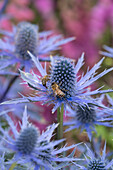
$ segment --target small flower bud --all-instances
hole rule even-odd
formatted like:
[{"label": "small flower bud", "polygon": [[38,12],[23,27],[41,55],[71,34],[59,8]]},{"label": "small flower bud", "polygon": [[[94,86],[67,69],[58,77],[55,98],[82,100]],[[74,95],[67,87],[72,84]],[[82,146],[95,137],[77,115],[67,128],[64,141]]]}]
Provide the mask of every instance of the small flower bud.
[{"label": "small flower bud", "polygon": [[26,60],[29,60],[30,58],[29,54],[26,52],[29,51],[35,56],[36,56],[38,41],[38,32],[37,28],[39,28],[35,25],[31,24],[27,22],[22,22],[20,23],[19,23],[17,27],[17,31],[15,37],[15,52],[18,57]]},{"label": "small flower bud", "polygon": [[16,145],[17,150],[23,154],[30,154],[32,152],[36,145],[38,136],[39,136],[39,133],[36,128],[31,126],[32,127],[29,127],[25,129],[21,132],[19,137],[17,138]]}]

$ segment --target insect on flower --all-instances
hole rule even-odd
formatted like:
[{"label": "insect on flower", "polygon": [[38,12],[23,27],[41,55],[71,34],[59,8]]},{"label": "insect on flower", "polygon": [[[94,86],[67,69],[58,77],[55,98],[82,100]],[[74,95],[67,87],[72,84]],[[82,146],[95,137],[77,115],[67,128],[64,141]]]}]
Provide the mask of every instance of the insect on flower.
[{"label": "insect on flower", "polygon": [[81,57],[78,61],[76,65],[70,61],[73,61],[69,59],[62,56],[61,57],[57,56],[51,58],[51,62],[50,65],[51,65],[49,74],[50,78],[46,83],[46,87],[42,85],[41,78],[42,78],[48,74],[46,70],[46,63],[44,67],[44,69],[38,59],[28,51],[28,54],[31,56],[32,60],[35,64],[41,75],[42,76],[38,76],[34,73],[31,74],[31,73],[20,71],[22,79],[29,85],[30,83],[30,86],[36,88],[37,92],[38,92],[39,96],[29,96],[27,97],[22,95],[22,98],[15,99],[8,101],[3,102],[2,104],[24,103],[45,101],[44,102],[43,104],[49,103],[47,104],[54,104],[52,111],[53,114],[59,106],[60,108],[63,102],[65,110],[66,112],[66,108],[67,104],[71,109],[72,105],[76,106],[78,105],[84,107],[90,103],[90,104],[94,105],[99,106],[98,99],[92,98],[90,96],[98,94],[102,94],[110,92],[112,92],[113,90],[110,89],[106,90],[100,90],[100,88],[90,91],[89,90],[90,85],[92,84],[100,78],[108,73],[113,70],[113,67],[102,72],[98,74],[96,73],[97,69],[99,69],[102,62],[103,62],[104,58],[103,58],[89,70],[87,72],[85,75],[78,76],[78,72],[83,65],[84,63],[84,52]]},{"label": "insect on flower", "polygon": [[54,81],[51,86],[52,89],[56,97],[57,96],[61,98],[65,96],[65,93],[61,90],[60,89],[58,85],[58,83],[57,85]]},{"label": "insect on flower", "polygon": [[49,82],[50,76],[49,75],[45,75],[41,80],[42,81],[42,85],[46,87],[47,88],[46,84],[47,82],[48,80]]}]

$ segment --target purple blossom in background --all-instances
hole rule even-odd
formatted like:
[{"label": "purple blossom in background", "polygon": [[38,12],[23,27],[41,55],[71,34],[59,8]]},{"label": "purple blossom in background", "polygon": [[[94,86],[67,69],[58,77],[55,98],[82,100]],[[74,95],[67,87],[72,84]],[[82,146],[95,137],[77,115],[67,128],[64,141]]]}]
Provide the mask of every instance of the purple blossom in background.
[{"label": "purple blossom in background", "polygon": [[44,17],[48,17],[47,14],[50,15],[51,13],[52,11],[53,13],[54,6],[54,2],[51,0],[37,0],[39,1],[35,1],[36,6],[39,11],[42,15]]},{"label": "purple blossom in background", "polygon": [[[74,36],[76,37],[76,41],[71,42],[67,44],[62,48],[62,52],[64,56],[75,59],[79,57],[83,51],[84,52],[85,52],[86,63],[91,66],[96,62],[97,62],[99,57],[99,53],[98,52],[101,46],[101,44],[100,44],[103,40],[105,31],[107,32],[108,27],[113,27],[113,4],[112,0],[102,0],[96,1],[94,4],[93,2],[88,0],[84,0],[84,3],[82,0],[70,1],[69,2],[64,0],[55,2],[56,1],[49,0],[43,1],[37,0],[39,1],[35,1],[36,6],[38,11],[42,17],[43,22],[43,26],[47,29],[53,29],[57,31],[55,32],[64,32],[66,36]],[[56,13],[58,12],[58,18],[56,14]]]},{"label": "purple blossom in background", "polygon": [[[90,33],[90,23],[91,17],[90,19],[91,11],[90,9],[89,11],[89,6],[91,5],[89,1],[84,1],[78,0],[69,2],[64,0],[61,2],[60,0],[56,8],[58,8],[60,12],[60,21],[56,19],[56,23],[58,22],[63,22],[62,23],[62,27],[60,28],[61,30],[63,26],[63,30],[65,30],[66,35],[74,36],[76,37],[76,41],[71,42],[65,46],[63,48],[62,53],[67,57],[75,59],[78,59],[82,52],[85,52],[86,63],[92,66],[96,61],[97,63],[98,55],[98,47],[95,42]],[[58,24],[61,25],[58,23],[57,28],[58,26]],[[64,4],[63,6],[61,5]],[[49,23],[49,20],[48,21]]]},{"label": "purple blossom in background", "polygon": [[108,0],[99,0],[97,4],[92,8],[91,15],[90,29],[90,33],[92,37],[92,38],[97,40],[97,39],[101,38],[107,27],[108,21],[109,23],[112,27],[113,23],[112,19],[113,13],[113,1],[111,0],[106,1]]}]

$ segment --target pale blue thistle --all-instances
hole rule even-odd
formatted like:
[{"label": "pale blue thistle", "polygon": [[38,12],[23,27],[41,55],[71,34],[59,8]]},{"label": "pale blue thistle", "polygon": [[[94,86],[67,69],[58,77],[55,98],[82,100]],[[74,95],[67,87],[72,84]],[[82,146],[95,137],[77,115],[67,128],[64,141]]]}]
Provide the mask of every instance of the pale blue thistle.
[{"label": "pale blue thistle", "polygon": [[113,113],[112,108],[109,108],[105,106],[102,104],[104,96],[103,94],[98,101],[98,105],[102,106],[101,107],[95,106],[91,104],[88,104],[84,106],[80,107],[80,105],[78,105],[73,109],[69,108],[69,107],[67,108],[68,112],[67,115],[70,119],[65,122],[64,121],[64,126],[67,126],[67,128],[65,132],[80,128],[82,130],[80,131],[86,130],[87,133],[90,140],[91,140],[92,136],[92,132],[96,132],[95,127],[95,126],[100,125],[108,127],[113,127],[112,123],[113,121],[113,116],[112,118]]},{"label": "pale blue thistle", "polygon": [[[48,170],[55,170],[60,169],[71,164],[72,162],[76,162],[82,159],[72,157],[74,156],[75,151],[74,149],[73,154],[71,154],[66,157],[62,156],[63,151],[64,152],[72,148],[76,148],[78,144],[67,146],[66,145],[63,147],[58,149],[56,146],[60,143],[64,141],[65,139],[58,140],[54,141],[52,139],[54,130],[57,128],[58,124],[52,124],[51,126],[47,127],[47,130],[41,134],[40,134],[39,130],[28,121],[27,111],[25,107],[25,110],[23,114],[22,123],[19,122],[20,128],[20,132],[14,124],[11,118],[7,115],[6,114],[6,119],[9,125],[10,125],[9,130],[11,129],[13,134],[14,135],[10,135],[6,129],[5,130],[1,127],[0,126],[0,131],[1,131],[3,135],[2,144],[0,148],[1,152],[2,151],[6,150],[7,152],[14,153],[14,157],[6,163],[11,166],[13,162],[14,163],[24,165],[29,167],[29,166],[35,170],[37,170],[41,168],[44,168]],[[58,154],[62,155],[59,158],[58,155]]]},{"label": "pale blue thistle", "polygon": [[[50,57],[46,57],[51,54],[51,52],[59,49],[61,45],[65,44],[75,39],[76,38],[69,38],[63,39],[62,35],[53,35],[53,32],[51,31],[46,31],[39,33],[39,29],[37,25],[29,23],[30,22],[21,22],[16,26],[14,26],[12,32],[5,31],[1,30],[0,33],[4,35],[3,39],[0,39],[0,57],[1,55],[0,62],[0,70],[17,63],[20,63],[21,67],[25,67],[26,71],[28,71],[30,70],[32,66],[32,62],[28,53],[26,52],[29,51],[34,55],[39,58],[40,61],[46,61],[44,60],[50,61]],[[4,73],[5,75],[5,72],[1,73],[3,74]]]},{"label": "pale blue thistle", "polygon": [[100,152],[100,155],[98,150],[98,155],[96,158],[94,152],[91,150],[90,149],[87,145],[85,145],[87,149],[87,153],[88,154],[84,155],[85,157],[86,162],[85,160],[84,165],[85,166],[79,165],[79,167],[80,169],[85,170],[112,170],[113,160],[113,159],[110,161],[109,162],[106,158],[106,142],[105,144],[102,152],[102,156]]},{"label": "pale blue thistle", "polygon": [[[51,57],[51,66],[50,71],[51,72],[47,73],[46,68],[46,62],[44,68],[42,66],[38,59],[33,55],[29,52],[28,52],[35,64],[40,73],[41,77],[33,72],[31,73],[20,71],[21,75],[21,76],[25,82],[25,84],[28,84],[31,88],[36,90],[36,95],[29,96],[27,97],[22,95],[22,98],[14,99],[10,101],[7,101],[1,104],[14,104],[28,102],[36,102],[40,101],[44,104],[54,104],[52,111],[53,114],[59,106],[60,108],[63,103],[65,112],[67,104],[71,108],[75,108],[77,105],[86,107],[84,106],[88,105],[86,104],[99,105],[98,100],[98,98],[92,98],[89,96],[93,95],[105,93],[110,92],[112,92],[113,90],[99,90],[103,87],[94,90],[90,90],[90,85],[91,85],[97,80],[108,73],[109,72],[113,70],[113,68],[111,68],[102,72],[98,74],[97,73],[97,69],[99,69],[102,62],[103,62],[104,58],[102,59],[89,70],[89,68],[86,73],[87,74],[78,75],[78,72],[83,65],[84,63],[84,54],[82,54],[81,58],[80,58],[75,66],[73,60],[66,58],[57,56],[55,57]],[[48,76],[48,79],[44,85],[43,81],[42,81],[45,76]]]}]

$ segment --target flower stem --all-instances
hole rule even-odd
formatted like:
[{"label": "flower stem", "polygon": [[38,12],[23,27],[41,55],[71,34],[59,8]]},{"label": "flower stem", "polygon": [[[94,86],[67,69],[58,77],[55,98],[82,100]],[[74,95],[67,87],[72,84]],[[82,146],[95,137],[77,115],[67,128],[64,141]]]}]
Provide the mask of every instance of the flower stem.
[{"label": "flower stem", "polygon": [[8,4],[8,0],[4,0],[4,2],[1,9],[0,10],[0,19],[3,12],[4,12]]},{"label": "flower stem", "polygon": [[[64,109],[64,105],[62,104],[61,108],[58,108],[57,111],[57,121],[59,124],[57,130],[57,140],[58,140],[63,138],[63,115]],[[62,146],[62,142],[59,146],[60,148]]]},{"label": "flower stem", "polygon": [[5,98],[10,89],[15,81],[18,77],[18,75],[17,75],[13,77],[10,81],[5,91],[1,97],[0,100],[1,103]]},{"label": "flower stem", "polygon": [[15,163],[17,162],[13,163],[9,169],[9,170],[13,170],[17,164]]},{"label": "flower stem", "polygon": [[[0,99],[0,103],[4,100],[7,94],[14,83],[19,76],[20,75],[17,75],[15,76],[10,80],[8,85],[6,89]],[[25,68],[23,67],[20,69],[23,70]],[[19,74],[19,71],[18,72]]]}]

